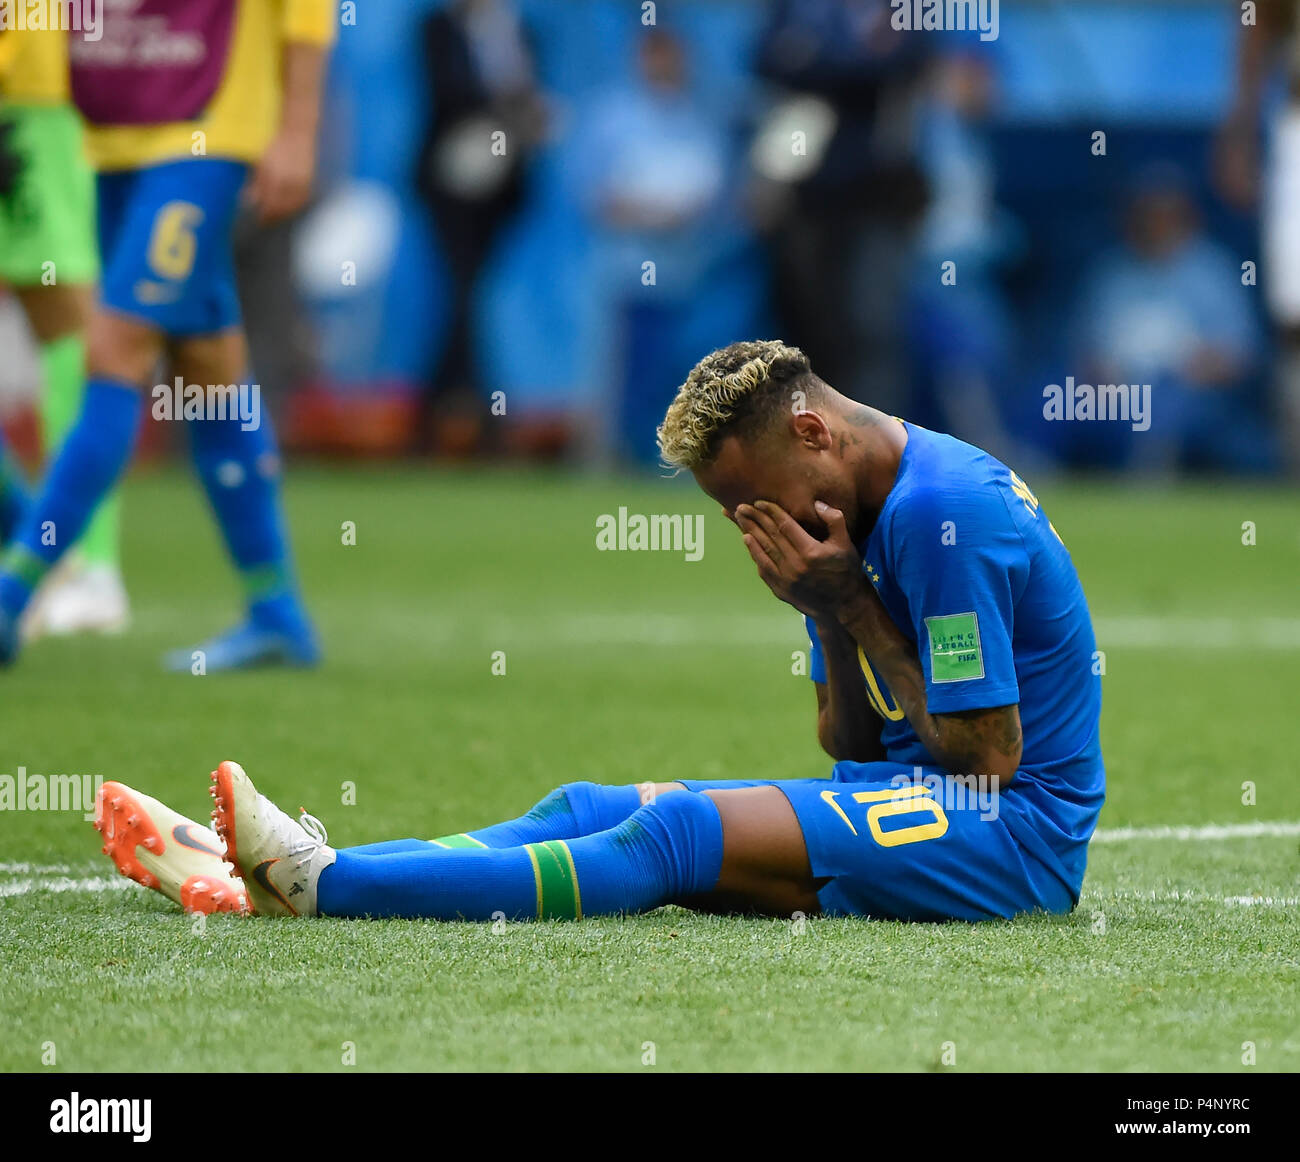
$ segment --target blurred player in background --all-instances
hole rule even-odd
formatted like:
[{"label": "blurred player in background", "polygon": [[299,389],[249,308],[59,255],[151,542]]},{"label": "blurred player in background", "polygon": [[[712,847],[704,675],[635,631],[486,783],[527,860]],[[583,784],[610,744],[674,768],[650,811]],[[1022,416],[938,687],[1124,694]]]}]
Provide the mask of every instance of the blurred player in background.
[{"label": "blurred player in background", "polygon": [[[83,392],[86,328],[92,310],[97,261],[94,231],[94,177],[84,152],[80,118],[69,97],[66,32],[24,29],[0,32],[0,136],[4,173],[0,181],[0,279],[15,292],[38,345],[43,383],[40,393],[41,431],[47,457],[52,455],[78,414]],[[120,569],[117,496],[109,495],[93,514],[75,549],[29,611],[26,634],[121,630],[128,623],[129,607]],[[19,475],[6,455],[0,485],[0,544],[12,535],[26,499]]]},{"label": "blurred player in background", "polygon": [[891,25],[894,6],[883,0],[776,0],[758,47],[757,72],[798,105],[789,127],[802,131],[823,122],[824,130],[809,135],[809,168],[785,185],[768,226],[775,309],[785,331],[807,351],[829,380],[853,398],[870,401],[885,410],[903,410],[900,388],[908,377],[901,311],[915,230],[931,196],[917,149],[917,118],[926,80],[925,65],[936,48],[935,38],[901,32]]},{"label": "blurred player in background", "polygon": [[[79,414],[0,564],[0,661],[12,662],[18,650],[17,624],[41,579],[83,532],[94,511],[126,469],[160,360],[185,384],[214,385],[248,385],[247,355],[234,279],[231,232],[242,195],[268,221],[298,211],[311,192],[322,79],[335,19],[331,0],[246,0],[214,6],[196,1],[142,0],[131,7],[105,10],[100,40],[69,37],[72,98],[88,123],[87,142],[97,171],[99,241],[103,264],[100,298],[89,327],[87,387]],[[264,408],[255,422],[210,408],[188,423],[193,459],[243,584],[247,603],[247,620],[201,647],[206,672],[265,663],[311,665],[319,659],[315,633],[301,605],[282,517],[277,446]],[[169,668],[190,669],[193,651],[170,655]]]},{"label": "blurred player in background", "polygon": [[1237,257],[1208,235],[1184,172],[1169,162],[1155,162],[1143,168],[1134,179],[1124,212],[1124,242],[1101,253],[1085,272],[1077,311],[1078,361],[1089,383],[1113,383],[1125,380],[1159,384],[1160,405],[1149,418],[1149,430],[1136,433],[1121,425],[1079,424],[1072,435],[1091,458],[1105,462],[1108,452],[1130,469],[1164,474],[1192,466],[1244,473],[1274,471],[1271,435],[1253,413],[1244,395],[1261,350],[1250,290],[1241,285]]},{"label": "blurred player in background", "polygon": [[[447,273],[449,301],[444,343],[422,404],[419,441],[454,456],[475,449],[482,438],[487,395],[476,356],[480,345],[473,302],[484,270],[503,231],[525,203],[528,164],[545,130],[546,110],[538,87],[532,41],[513,4],[502,0],[455,0],[426,16],[422,29],[427,66],[428,132],[421,149],[417,186],[432,212]],[[484,155],[482,143],[502,131],[510,144],[501,156]]]},{"label": "blurred player in background", "polygon": [[1259,0],[1254,24],[1243,23],[1239,37],[1236,86],[1232,104],[1221,130],[1216,159],[1218,187],[1225,198],[1243,210],[1259,202],[1262,257],[1261,280],[1280,346],[1276,389],[1284,446],[1291,474],[1300,476],[1300,217],[1295,210],[1300,203],[1300,4],[1293,0]]}]

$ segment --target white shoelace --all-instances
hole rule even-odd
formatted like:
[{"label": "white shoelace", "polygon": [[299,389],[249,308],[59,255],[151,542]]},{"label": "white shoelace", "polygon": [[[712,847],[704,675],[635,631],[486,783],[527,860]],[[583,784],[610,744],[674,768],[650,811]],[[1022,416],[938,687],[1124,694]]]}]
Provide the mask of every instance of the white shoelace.
[{"label": "white shoelace", "polygon": [[323,824],[315,817],[307,813],[304,808],[300,808],[300,815],[298,822],[303,829],[312,839],[317,846],[325,846],[328,842],[327,832]]}]

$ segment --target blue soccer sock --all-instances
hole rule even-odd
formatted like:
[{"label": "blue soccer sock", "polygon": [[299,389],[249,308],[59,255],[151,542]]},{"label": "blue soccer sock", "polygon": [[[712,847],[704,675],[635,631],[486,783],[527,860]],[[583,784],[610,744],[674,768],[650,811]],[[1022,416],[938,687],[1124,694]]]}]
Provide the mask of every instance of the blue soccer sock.
[{"label": "blue soccer sock", "polygon": [[349,855],[362,855],[366,856],[395,854],[399,852],[417,850],[429,850],[433,845],[433,841],[414,838],[406,838],[355,846],[339,850],[341,854],[345,852]]},{"label": "blue soccer sock", "polygon": [[0,561],[0,607],[14,619],[21,613],[38,583],[67,548],[75,544],[98,507],[128,466],[144,409],[144,394],[134,386],[110,379],[94,379],[87,383],[79,416],[61,446],[36,497],[29,504],[13,540]]},{"label": "blue soccer sock", "polygon": [[245,590],[248,607],[253,620],[273,628],[299,628],[301,616],[281,502],[279,453],[269,415],[260,413],[255,427],[246,428],[240,418],[189,420],[192,459]]},{"label": "blue soccer sock", "polygon": [[318,905],[321,915],[488,920],[499,912],[509,919],[578,918],[595,915],[637,912],[710,891],[716,885],[722,863],[722,827],[718,810],[708,795],[673,791],[640,808],[614,829],[567,841],[551,840],[509,848],[442,849],[432,845],[385,855],[340,851],[334,864],[324,870],[318,882]]},{"label": "blue soccer sock", "polygon": [[5,544],[13,534],[30,500],[27,483],[21,470],[12,454],[2,433],[0,433],[0,545]]},{"label": "blue soccer sock", "polygon": [[624,821],[644,803],[641,787],[634,785],[610,786],[583,781],[566,784],[551,792],[523,816],[478,830],[439,837],[431,842],[443,847],[473,847],[506,848],[533,842],[570,839],[607,830]]}]

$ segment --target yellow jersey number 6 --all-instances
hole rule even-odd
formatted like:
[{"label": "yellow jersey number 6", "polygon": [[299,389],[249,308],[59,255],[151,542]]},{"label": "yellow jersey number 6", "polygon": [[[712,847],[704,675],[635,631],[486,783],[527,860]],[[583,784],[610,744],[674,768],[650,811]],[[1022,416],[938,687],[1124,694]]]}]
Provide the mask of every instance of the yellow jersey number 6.
[{"label": "yellow jersey number 6", "polygon": [[[949,823],[941,805],[931,795],[933,790],[923,784],[852,793],[851,797],[857,804],[872,803],[866,814],[866,820],[873,838],[881,847],[893,847],[940,837],[946,833]],[[929,821],[885,832],[880,826],[880,820],[894,815],[918,813],[923,811],[929,812],[933,818]],[[858,830],[835,800],[839,792],[826,790],[821,792],[821,798],[834,809],[856,837]]]},{"label": "yellow jersey number 6", "polygon": [[148,247],[147,259],[150,267],[157,276],[173,281],[181,281],[188,277],[193,267],[197,250],[196,230],[203,220],[205,214],[197,204],[181,201],[171,201],[162,206],[156,215]]}]

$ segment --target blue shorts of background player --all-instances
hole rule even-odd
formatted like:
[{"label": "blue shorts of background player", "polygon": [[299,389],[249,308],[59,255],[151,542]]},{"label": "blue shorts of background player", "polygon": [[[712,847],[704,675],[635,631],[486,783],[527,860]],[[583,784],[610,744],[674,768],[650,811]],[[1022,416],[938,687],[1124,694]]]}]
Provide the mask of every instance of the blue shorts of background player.
[{"label": "blue shorts of background player", "polygon": [[1043,842],[1032,821],[1032,812],[1015,784],[985,798],[938,767],[911,767],[891,762],[841,763],[835,765],[830,779],[704,781],[680,780],[689,791],[773,785],[787,797],[802,829],[813,879],[824,882],[817,894],[823,913],[905,921],[980,920],[1008,918],[1028,912],[1069,913],[1079,900],[1083,861],[1059,859]]},{"label": "blue shorts of background player", "polygon": [[240,311],[233,261],[232,234],[248,169],[244,164],[222,159],[196,158],[167,162],[142,169],[105,172],[98,177],[98,232],[102,263],[101,300],[105,306],[146,321],[169,336],[207,335],[240,325]]}]

